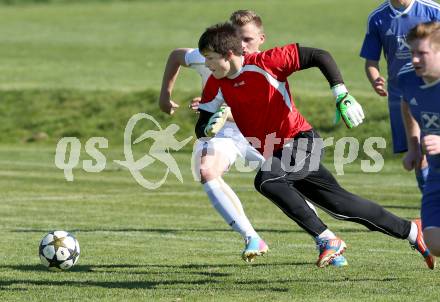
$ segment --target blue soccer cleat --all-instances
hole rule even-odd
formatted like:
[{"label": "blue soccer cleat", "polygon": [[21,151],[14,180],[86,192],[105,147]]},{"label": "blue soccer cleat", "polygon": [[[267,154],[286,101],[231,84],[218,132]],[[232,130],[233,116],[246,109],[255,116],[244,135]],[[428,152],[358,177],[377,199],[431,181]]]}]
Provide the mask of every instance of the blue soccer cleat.
[{"label": "blue soccer cleat", "polygon": [[[335,267],[341,267],[348,266],[348,263],[345,257],[341,255],[340,255],[336,257],[330,262],[330,266],[331,265]],[[323,239],[319,240],[317,238],[317,249],[321,254],[321,246],[325,245],[324,244],[324,241],[326,241],[329,239]]]},{"label": "blue soccer cleat", "polygon": [[257,237],[247,237],[245,241],[246,245],[244,250],[242,253],[242,259],[246,262],[253,262],[257,256],[260,256],[267,253],[269,249],[267,245],[261,238]]},{"label": "blue soccer cleat", "polygon": [[[320,254],[316,265],[321,268],[325,267],[332,263],[332,261],[343,253],[346,249],[346,245],[344,241],[338,238],[332,239],[327,239],[316,241],[319,248]],[[337,264],[342,264],[342,258],[338,260]],[[345,263],[346,261],[344,257]],[[344,266],[340,265],[338,266]]]},{"label": "blue soccer cleat", "polygon": [[335,267],[341,267],[348,266],[348,263],[345,257],[341,255],[336,257],[330,262],[330,266],[331,265]]}]

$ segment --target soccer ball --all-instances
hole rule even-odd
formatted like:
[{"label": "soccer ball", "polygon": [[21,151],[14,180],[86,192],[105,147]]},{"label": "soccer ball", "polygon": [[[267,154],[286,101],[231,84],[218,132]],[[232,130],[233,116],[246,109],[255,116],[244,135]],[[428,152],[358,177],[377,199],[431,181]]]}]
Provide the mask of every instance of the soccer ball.
[{"label": "soccer ball", "polygon": [[78,241],[72,235],[67,232],[63,231],[53,231],[44,236],[40,243],[39,248],[39,256],[42,264],[52,271],[67,270],[76,264],[79,258],[80,252],[80,247]]}]

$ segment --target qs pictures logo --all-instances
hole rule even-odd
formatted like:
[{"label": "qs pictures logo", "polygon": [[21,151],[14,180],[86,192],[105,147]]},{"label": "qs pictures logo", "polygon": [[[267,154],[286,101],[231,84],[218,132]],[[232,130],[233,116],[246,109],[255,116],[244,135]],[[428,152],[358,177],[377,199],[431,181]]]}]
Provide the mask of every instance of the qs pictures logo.
[{"label": "qs pictures logo", "polygon": [[[177,124],[171,124],[164,129],[160,125],[152,116],[145,113],[137,113],[130,118],[125,128],[124,135],[124,152],[125,160],[114,160],[115,163],[127,168],[137,183],[143,187],[150,190],[158,188],[165,182],[169,173],[174,174],[179,181],[184,182],[178,165],[173,156],[171,155],[170,150],[178,151],[186,145],[192,138],[192,136],[187,138],[180,142],[174,137],[180,128]],[[64,137],[58,143],[56,149],[55,164],[58,168],[63,170],[67,181],[74,181],[73,170],[78,164],[81,150],[81,144],[78,138],[74,137]],[[106,157],[98,149],[108,149],[108,140],[103,137],[92,137],[86,143],[85,150],[90,156],[96,160],[96,164],[93,164],[92,160],[83,160],[83,169],[87,172],[91,172],[95,173],[103,171],[106,165]],[[163,175],[159,180],[151,181],[145,178],[141,171],[158,161],[164,165]],[[149,129],[133,141],[131,140],[137,124],[142,120],[147,120],[153,123],[155,129]],[[136,159],[133,153],[133,145],[138,144],[148,139],[152,141],[149,148],[148,153]]]}]

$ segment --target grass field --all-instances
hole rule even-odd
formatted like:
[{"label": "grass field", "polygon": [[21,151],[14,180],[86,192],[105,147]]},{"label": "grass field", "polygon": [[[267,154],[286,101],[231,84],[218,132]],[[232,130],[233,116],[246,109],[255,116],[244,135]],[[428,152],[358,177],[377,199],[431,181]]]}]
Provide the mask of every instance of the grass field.
[{"label": "grass field", "polygon": [[[382,1],[373,0],[365,1],[339,0],[336,6],[332,0],[316,0],[288,2],[279,0],[269,1],[205,1],[201,0],[185,1],[85,1],[55,1],[54,5],[37,4],[1,6],[0,13],[0,89],[57,88],[71,88],[87,90],[140,90],[159,87],[166,58],[172,49],[178,47],[196,47],[199,36],[207,26],[226,20],[232,11],[242,8],[251,8],[260,13],[266,25],[267,47],[294,42],[329,49],[340,64],[349,86],[357,91],[370,89],[363,76],[362,61],[358,56],[366,26],[366,19],[370,11]],[[318,71],[307,71],[295,76],[297,91],[327,91],[327,87]],[[177,89],[194,90],[195,74],[187,71],[177,85]],[[312,12],[315,17],[309,17]]]},{"label": "grass field", "polygon": [[[244,244],[239,236],[231,231],[211,206],[198,184],[192,181],[188,161],[189,154],[176,154],[185,182],[179,183],[174,176],[169,176],[165,185],[156,191],[148,191],[136,184],[127,170],[117,170],[116,165],[108,164],[106,170],[98,174],[88,174],[78,169],[74,170],[75,181],[69,184],[63,177],[63,172],[53,166],[54,149],[50,148],[35,149],[4,145],[0,150],[0,199],[1,222],[0,300],[37,300],[182,301],[381,301],[437,301],[440,297],[437,286],[440,280],[439,272],[427,270],[420,255],[410,249],[406,241],[395,240],[381,234],[370,232],[360,225],[337,221],[320,212],[321,216],[348,244],[346,256],[351,266],[340,270],[333,268],[317,269],[314,264],[318,256],[311,238],[253,189],[253,173],[242,174],[232,171],[226,178],[233,186],[244,202],[247,214],[272,249],[267,257],[259,258],[253,265],[245,264],[239,257]],[[379,200],[387,209],[405,218],[417,218],[419,210],[419,195],[410,174],[395,174],[400,168],[398,162],[387,161],[382,174],[369,174],[359,173],[358,160],[339,179],[345,187],[369,198]],[[66,229],[75,234],[81,245],[82,252],[79,264],[67,273],[48,272],[38,263],[37,250],[39,241],[46,232],[53,229]],[[158,169],[144,173],[147,179],[160,178]],[[121,158],[120,152],[108,153],[108,160]]]},{"label": "grass field", "polygon": [[[329,90],[318,70],[308,70],[294,75],[289,81],[301,110],[324,136],[385,137],[388,142],[384,168],[380,173],[368,174],[361,172],[359,159],[345,167],[346,174],[337,178],[348,190],[377,201],[395,214],[410,219],[419,217],[420,197],[412,174],[403,172],[398,157],[391,156],[386,104],[374,95],[363,73],[363,61],[358,57],[368,13],[382,2],[377,0],[239,1],[136,1],[0,0],[0,214],[0,301],[45,301],[49,300],[106,301],[440,301],[439,270],[428,271],[420,255],[410,249],[406,242],[368,231],[360,225],[334,220],[320,210],[322,219],[347,242],[349,267],[319,269],[314,266],[318,254],[310,237],[253,188],[253,173],[239,173],[233,169],[226,178],[242,200],[249,218],[271,248],[270,254],[250,266],[240,259],[243,242],[212,208],[205,194],[191,176],[188,150],[173,153],[183,174],[183,185],[171,174],[163,186],[151,192],[138,185],[127,170],[122,169],[110,160],[123,159],[122,140],[125,123],[133,113],[146,112],[154,116],[163,126],[173,122],[183,126],[178,136],[182,139],[193,134],[194,115],[187,110],[180,110],[173,119],[158,112],[156,104],[165,61],[170,51],[177,47],[194,47],[204,27],[228,18],[233,10],[245,8],[255,9],[264,19],[268,47],[293,42],[328,49],[339,63],[348,87],[364,106],[367,117],[365,124],[350,132],[332,125],[333,107]],[[68,183],[54,163],[56,142],[63,136],[78,136],[83,144],[90,136],[103,136],[109,139],[106,170],[99,173],[86,173],[79,167],[73,171],[75,180]],[[61,228],[74,233],[81,245],[80,263],[69,272],[57,273],[48,272],[40,265],[37,254],[39,241],[47,231]],[[176,85],[175,99],[181,103],[200,93],[197,75],[184,69]],[[164,167],[159,165],[142,172],[147,179],[160,179]],[[38,142],[32,142],[37,133],[46,133],[48,138]],[[330,152],[326,159],[327,167],[333,170]],[[81,160],[89,159],[82,148]]]},{"label": "grass field", "polygon": [[[366,106],[370,106],[367,117],[373,122],[365,127],[371,127],[375,134],[384,135],[383,130],[388,131],[387,122],[386,103],[373,94],[363,72],[363,63],[358,55],[365,29],[367,14],[381,1],[364,1],[338,0],[338,6],[329,0],[313,0],[305,2],[265,1],[54,1],[11,0],[0,2],[24,4],[10,5],[0,5],[0,116],[0,143],[19,143],[27,140],[36,132],[47,133],[52,144],[65,135],[87,137],[94,135],[115,137],[115,130],[123,126],[118,117],[123,117],[125,122],[132,114],[144,110],[164,120],[168,118],[158,112],[156,103],[166,59],[170,51],[177,47],[195,47],[202,30],[213,23],[227,19],[232,11],[242,8],[252,8],[261,14],[264,20],[267,38],[266,47],[294,42],[329,50],[338,62],[351,92]],[[313,119],[315,127],[324,132],[335,131],[331,124],[333,112],[328,85],[318,70],[311,69],[291,76],[292,91],[302,111]],[[198,76],[192,71],[182,70],[173,98],[182,104],[200,93]],[[186,130],[192,128],[193,121],[183,109],[176,113],[177,122],[186,126]],[[327,106],[319,105],[320,111],[314,110],[318,100]],[[352,135],[368,133],[365,129]],[[311,12],[317,17],[310,22]],[[114,119],[116,109],[118,113]]]}]

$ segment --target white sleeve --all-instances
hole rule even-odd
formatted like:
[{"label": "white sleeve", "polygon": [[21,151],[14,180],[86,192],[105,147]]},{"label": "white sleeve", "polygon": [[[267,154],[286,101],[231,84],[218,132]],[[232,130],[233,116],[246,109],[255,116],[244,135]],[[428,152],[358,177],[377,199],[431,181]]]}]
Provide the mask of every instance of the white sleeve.
[{"label": "white sleeve", "polygon": [[202,78],[202,82],[203,88],[205,85],[207,80],[211,74],[211,72],[205,65],[205,59],[198,49],[191,49],[190,51],[186,52],[185,57],[185,62],[187,66],[197,71],[201,77]]},{"label": "white sleeve", "polygon": [[220,88],[219,88],[217,93],[213,99],[207,102],[203,102],[199,104],[199,109],[213,113],[215,112],[221,107],[225,104],[224,98]]}]

